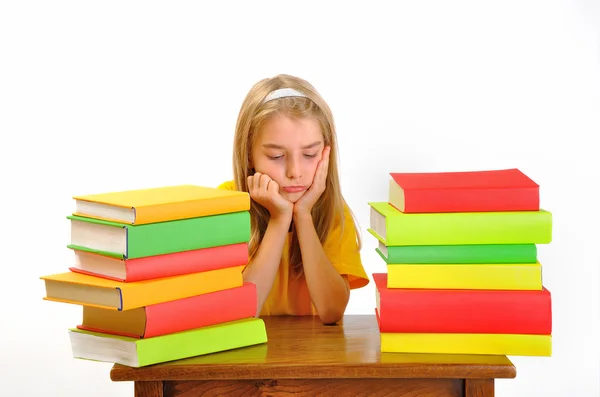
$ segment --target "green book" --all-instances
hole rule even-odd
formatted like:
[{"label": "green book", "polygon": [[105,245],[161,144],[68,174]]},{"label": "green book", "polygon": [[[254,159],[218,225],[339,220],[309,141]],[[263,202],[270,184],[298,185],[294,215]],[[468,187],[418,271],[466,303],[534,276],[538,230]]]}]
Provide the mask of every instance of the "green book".
[{"label": "green book", "polygon": [[519,263],[537,263],[537,248],[535,244],[497,244],[443,245],[401,246],[387,246],[379,240],[379,245],[375,250],[387,264],[486,264]]},{"label": "green book", "polygon": [[230,213],[139,225],[133,225],[72,215],[66,216],[71,222],[71,242],[68,248],[91,252],[113,257],[131,259],[232,244],[248,242],[250,238],[250,213],[246,211]]},{"label": "green book", "polygon": [[143,339],[133,338],[103,333],[94,332],[73,328],[69,330],[72,353],[74,358],[105,362],[116,363],[132,367],[140,367],[239,348],[266,343],[267,339],[266,327],[263,320],[259,318],[247,318],[170,334]]},{"label": "green book", "polygon": [[398,210],[387,202],[370,202],[370,226],[369,231],[380,241],[389,246],[426,245],[504,244],[550,244],[552,237],[552,217],[551,213],[542,209],[535,211],[472,212],[436,213],[404,213]]}]

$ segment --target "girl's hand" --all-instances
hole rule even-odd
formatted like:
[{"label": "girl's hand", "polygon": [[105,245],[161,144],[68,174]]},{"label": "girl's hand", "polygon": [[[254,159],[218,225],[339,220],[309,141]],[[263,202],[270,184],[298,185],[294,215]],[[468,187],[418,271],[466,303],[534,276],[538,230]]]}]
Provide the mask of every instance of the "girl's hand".
[{"label": "girl's hand", "polygon": [[291,220],[294,204],[279,194],[279,185],[266,174],[256,173],[251,176],[248,176],[247,181],[249,193],[252,199],[266,208],[269,212],[272,218],[283,218],[287,217]]},{"label": "girl's hand", "polygon": [[322,151],[322,157],[318,164],[312,184],[306,192],[294,205],[293,212],[295,215],[302,214],[310,214],[313,207],[325,189],[326,185],[330,150],[329,145]]}]

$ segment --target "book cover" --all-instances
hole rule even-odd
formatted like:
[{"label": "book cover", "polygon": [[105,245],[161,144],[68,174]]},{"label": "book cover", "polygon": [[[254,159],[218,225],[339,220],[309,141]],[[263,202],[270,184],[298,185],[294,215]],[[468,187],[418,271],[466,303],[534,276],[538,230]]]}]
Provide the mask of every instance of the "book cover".
[{"label": "book cover", "polygon": [[537,248],[535,244],[486,244],[454,245],[432,245],[410,246],[387,246],[382,242],[378,240],[378,247],[374,249],[382,258],[387,263],[391,264],[396,263],[419,264],[462,264],[509,263],[535,263],[537,260]]},{"label": "book cover", "polygon": [[150,338],[202,327],[256,316],[257,304],[256,286],[246,281],[242,287],[231,288],[134,309],[122,311],[118,311],[90,306],[83,306],[83,321],[77,328],[95,332],[114,334],[136,338]]},{"label": "book cover", "polygon": [[76,206],[73,215],[96,218],[121,223],[133,224],[137,225],[235,212],[248,211],[250,207],[250,198],[248,192],[235,191],[195,185],[177,185],[122,191],[73,196]]},{"label": "book cover", "polygon": [[73,357],[83,359],[105,362],[116,363],[132,367],[140,367],[239,348],[265,343],[268,339],[264,322],[261,318],[247,318],[243,319],[155,337],[142,339],[92,332],[75,328],[69,329],[69,333]]},{"label": "book cover", "polygon": [[131,259],[104,255],[87,251],[73,250],[74,256],[74,264],[68,269],[72,271],[125,282],[133,282],[174,276],[245,265],[248,263],[248,243],[243,243],[233,244],[206,248]]},{"label": "book cover", "polygon": [[546,210],[533,211],[477,212],[431,213],[405,214],[386,202],[370,202],[370,227],[368,231],[387,246],[426,245],[502,244],[549,244],[552,239],[552,214]]},{"label": "book cover", "polygon": [[376,310],[379,320],[379,328],[381,332],[401,333],[478,333],[501,334],[552,334],[552,305],[550,291],[545,288],[539,291],[511,290],[413,289],[387,288],[387,273],[374,273],[373,278],[376,288]]},{"label": "book cover", "polygon": [[42,276],[41,278],[45,283],[46,293],[45,300],[98,307],[116,310],[127,310],[175,300],[231,288],[243,286],[243,278],[242,271],[245,266],[239,266],[203,272],[150,280],[127,283],[73,272],[69,272]]},{"label": "book cover", "polygon": [[127,258],[131,259],[239,243],[248,242],[250,238],[250,215],[248,211],[238,212],[172,221],[139,225],[132,225],[70,215],[66,217],[71,221],[71,243],[67,246],[72,249],[98,253],[103,255]]},{"label": "book cover", "polygon": [[389,182],[389,202],[399,210],[406,213],[474,212],[523,211],[539,211],[539,185],[517,168],[513,169],[449,172],[402,173],[396,172],[390,173],[391,178]]},{"label": "book cover", "polygon": [[543,287],[542,282],[542,265],[538,262],[534,264],[443,264],[387,264],[388,288],[448,289],[508,290],[534,290],[541,291]]}]

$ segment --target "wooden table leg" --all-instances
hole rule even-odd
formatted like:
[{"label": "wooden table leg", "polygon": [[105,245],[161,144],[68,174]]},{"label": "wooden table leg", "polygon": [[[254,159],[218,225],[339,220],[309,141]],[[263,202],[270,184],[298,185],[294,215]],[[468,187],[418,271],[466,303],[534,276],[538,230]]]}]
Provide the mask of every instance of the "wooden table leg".
[{"label": "wooden table leg", "polygon": [[163,381],[134,381],[134,397],[163,397]]},{"label": "wooden table leg", "polygon": [[494,397],[494,379],[465,379],[465,397]]}]

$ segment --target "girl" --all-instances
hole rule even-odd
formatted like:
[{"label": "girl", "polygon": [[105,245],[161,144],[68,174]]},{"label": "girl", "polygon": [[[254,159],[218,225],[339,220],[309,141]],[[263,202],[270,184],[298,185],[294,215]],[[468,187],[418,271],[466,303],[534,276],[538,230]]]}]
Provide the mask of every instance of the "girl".
[{"label": "girl", "polygon": [[261,80],[251,88],[242,104],[236,126],[233,157],[234,180],[221,184],[220,188],[249,192],[251,199],[251,238],[249,244],[250,260],[243,273],[244,280],[256,284],[258,299],[258,315],[318,315],[323,323],[331,324],[340,320],[345,312],[351,289],[364,287],[369,281],[360,259],[360,238],[351,213],[341,194],[336,156],[337,143],[332,114],[328,106],[311,84],[295,76],[279,75],[273,78]]}]

